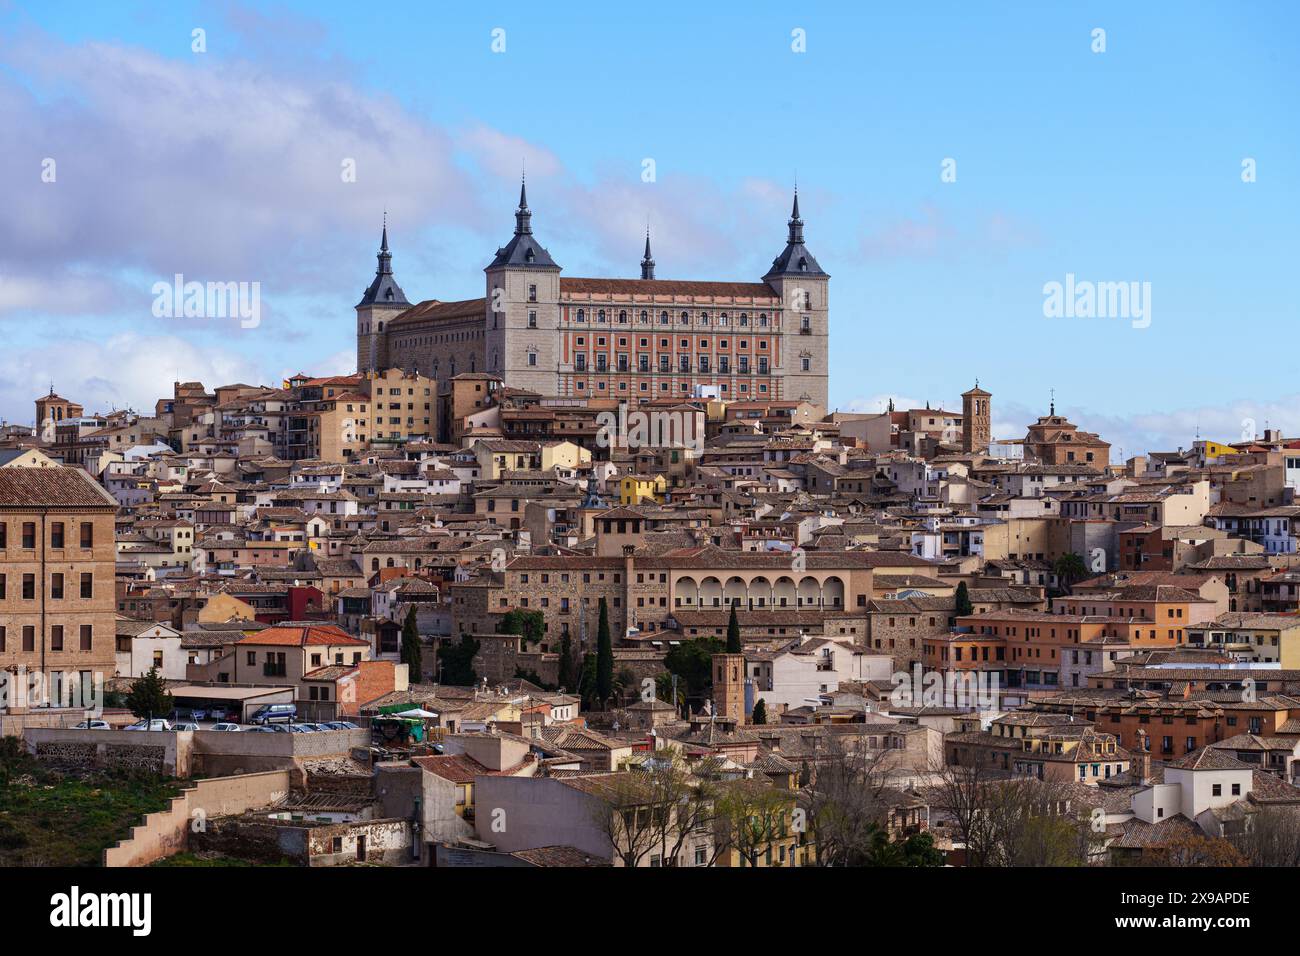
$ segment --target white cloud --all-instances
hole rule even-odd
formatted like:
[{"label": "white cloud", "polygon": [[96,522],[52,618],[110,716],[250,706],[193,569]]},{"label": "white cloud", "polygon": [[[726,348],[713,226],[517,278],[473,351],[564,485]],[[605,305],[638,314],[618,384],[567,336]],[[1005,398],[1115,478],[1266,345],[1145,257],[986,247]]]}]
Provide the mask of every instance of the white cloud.
[{"label": "white cloud", "polygon": [[71,339],[23,352],[6,351],[0,354],[0,407],[22,411],[18,421],[32,425],[35,399],[49,390],[51,383],[58,393],[85,406],[87,414],[129,407],[143,414],[151,414],[158,399],[172,394],[174,381],[202,381],[209,386],[242,381],[256,385],[262,372],[249,359],[228,349],[198,346],[179,337],[123,333],[98,342],[87,339]]}]

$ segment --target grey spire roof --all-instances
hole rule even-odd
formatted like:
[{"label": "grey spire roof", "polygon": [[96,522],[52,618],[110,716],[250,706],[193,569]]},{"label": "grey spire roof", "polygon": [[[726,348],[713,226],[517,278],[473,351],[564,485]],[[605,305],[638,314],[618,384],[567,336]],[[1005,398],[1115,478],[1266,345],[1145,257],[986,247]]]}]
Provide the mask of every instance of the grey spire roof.
[{"label": "grey spire roof", "polygon": [[652,256],[650,246],[650,240],[649,227],[647,227],[644,256],[641,265],[641,278],[644,280],[654,280],[654,275],[655,261]]},{"label": "grey spire roof", "polygon": [[385,216],[380,249],[377,257],[378,261],[375,278],[365,291],[357,307],[375,305],[410,306],[403,291],[394,278],[391,265],[392,258],[388,245]]},{"label": "grey spire roof", "polygon": [[796,187],[791,216],[788,225],[788,235],[786,247],[773,261],[772,267],[764,277],[765,279],[777,275],[787,275],[798,274],[828,277],[804,244],[803,221],[800,217],[797,191]]},{"label": "grey spire roof", "polygon": [[521,180],[520,202],[515,214],[516,220],[516,228],[513,238],[503,247],[498,249],[494,258],[486,269],[500,268],[504,266],[559,270],[560,268],[543,246],[533,238],[531,226],[531,213],[526,202],[526,184]]}]

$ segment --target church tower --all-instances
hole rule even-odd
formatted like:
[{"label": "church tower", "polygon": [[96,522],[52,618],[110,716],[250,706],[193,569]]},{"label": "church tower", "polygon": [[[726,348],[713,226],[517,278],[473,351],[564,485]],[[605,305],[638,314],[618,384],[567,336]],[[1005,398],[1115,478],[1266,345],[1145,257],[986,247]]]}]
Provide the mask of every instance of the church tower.
[{"label": "church tower", "polygon": [[991,416],[990,405],[991,393],[979,388],[977,380],[975,387],[962,394],[963,420],[962,451],[966,454],[987,454],[991,439]]},{"label": "church tower", "polygon": [[785,384],[782,400],[808,401],[825,409],[828,402],[828,291],[829,278],[806,247],[796,187],[785,248],[762,279],[782,300],[782,353],[778,374],[783,373]]},{"label": "church tower", "polygon": [[357,325],[357,370],[361,372],[382,370],[388,366],[388,355],[386,326],[395,317],[411,306],[393,275],[387,235],[385,215],[375,278],[364,292],[361,301],[356,305]]},{"label": "church tower", "polygon": [[485,354],[486,372],[507,382],[512,386],[537,391],[544,395],[558,394],[560,304],[560,267],[533,235],[525,184],[522,180],[514,234],[486,268],[486,317]]}]

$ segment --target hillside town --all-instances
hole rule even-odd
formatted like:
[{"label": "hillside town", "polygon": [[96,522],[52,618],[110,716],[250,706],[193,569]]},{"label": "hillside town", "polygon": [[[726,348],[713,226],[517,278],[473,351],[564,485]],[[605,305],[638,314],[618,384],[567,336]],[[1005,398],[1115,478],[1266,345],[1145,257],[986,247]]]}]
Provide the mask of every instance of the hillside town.
[{"label": "hillside town", "polygon": [[[178,853],[297,865],[651,867],[1297,865],[1300,849],[1300,441],[1273,432],[1113,461],[1106,439],[1049,407],[1016,438],[992,438],[992,393],[974,383],[945,406],[842,413],[804,399],[725,396],[713,382],[638,400],[607,393],[544,394],[483,370],[438,377],[407,367],[365,367],[349,376],[293,375],[277,385],[178,383],[148,411],[91,412],[53,387],[34,401],[34,427],[6,425],[0,445],[0,730],[33,760],[59,768],[131,766],[183,782],[180,797],[102,853],[107,866],[144,865]],[[391,282],[382,257],[368,303]]]}]

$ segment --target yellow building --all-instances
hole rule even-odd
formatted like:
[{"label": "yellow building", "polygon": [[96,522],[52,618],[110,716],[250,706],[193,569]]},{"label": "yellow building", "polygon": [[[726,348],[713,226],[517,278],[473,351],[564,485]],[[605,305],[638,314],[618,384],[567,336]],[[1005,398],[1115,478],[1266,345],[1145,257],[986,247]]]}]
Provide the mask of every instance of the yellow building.
[{"label": "yellow building", "polygon": [[619,501],[622,506],[636,505],[644,501],[660,503],[667,489],[667,480],[661,475],[643,475],[630,473],[623,476],[619,481]]}]

